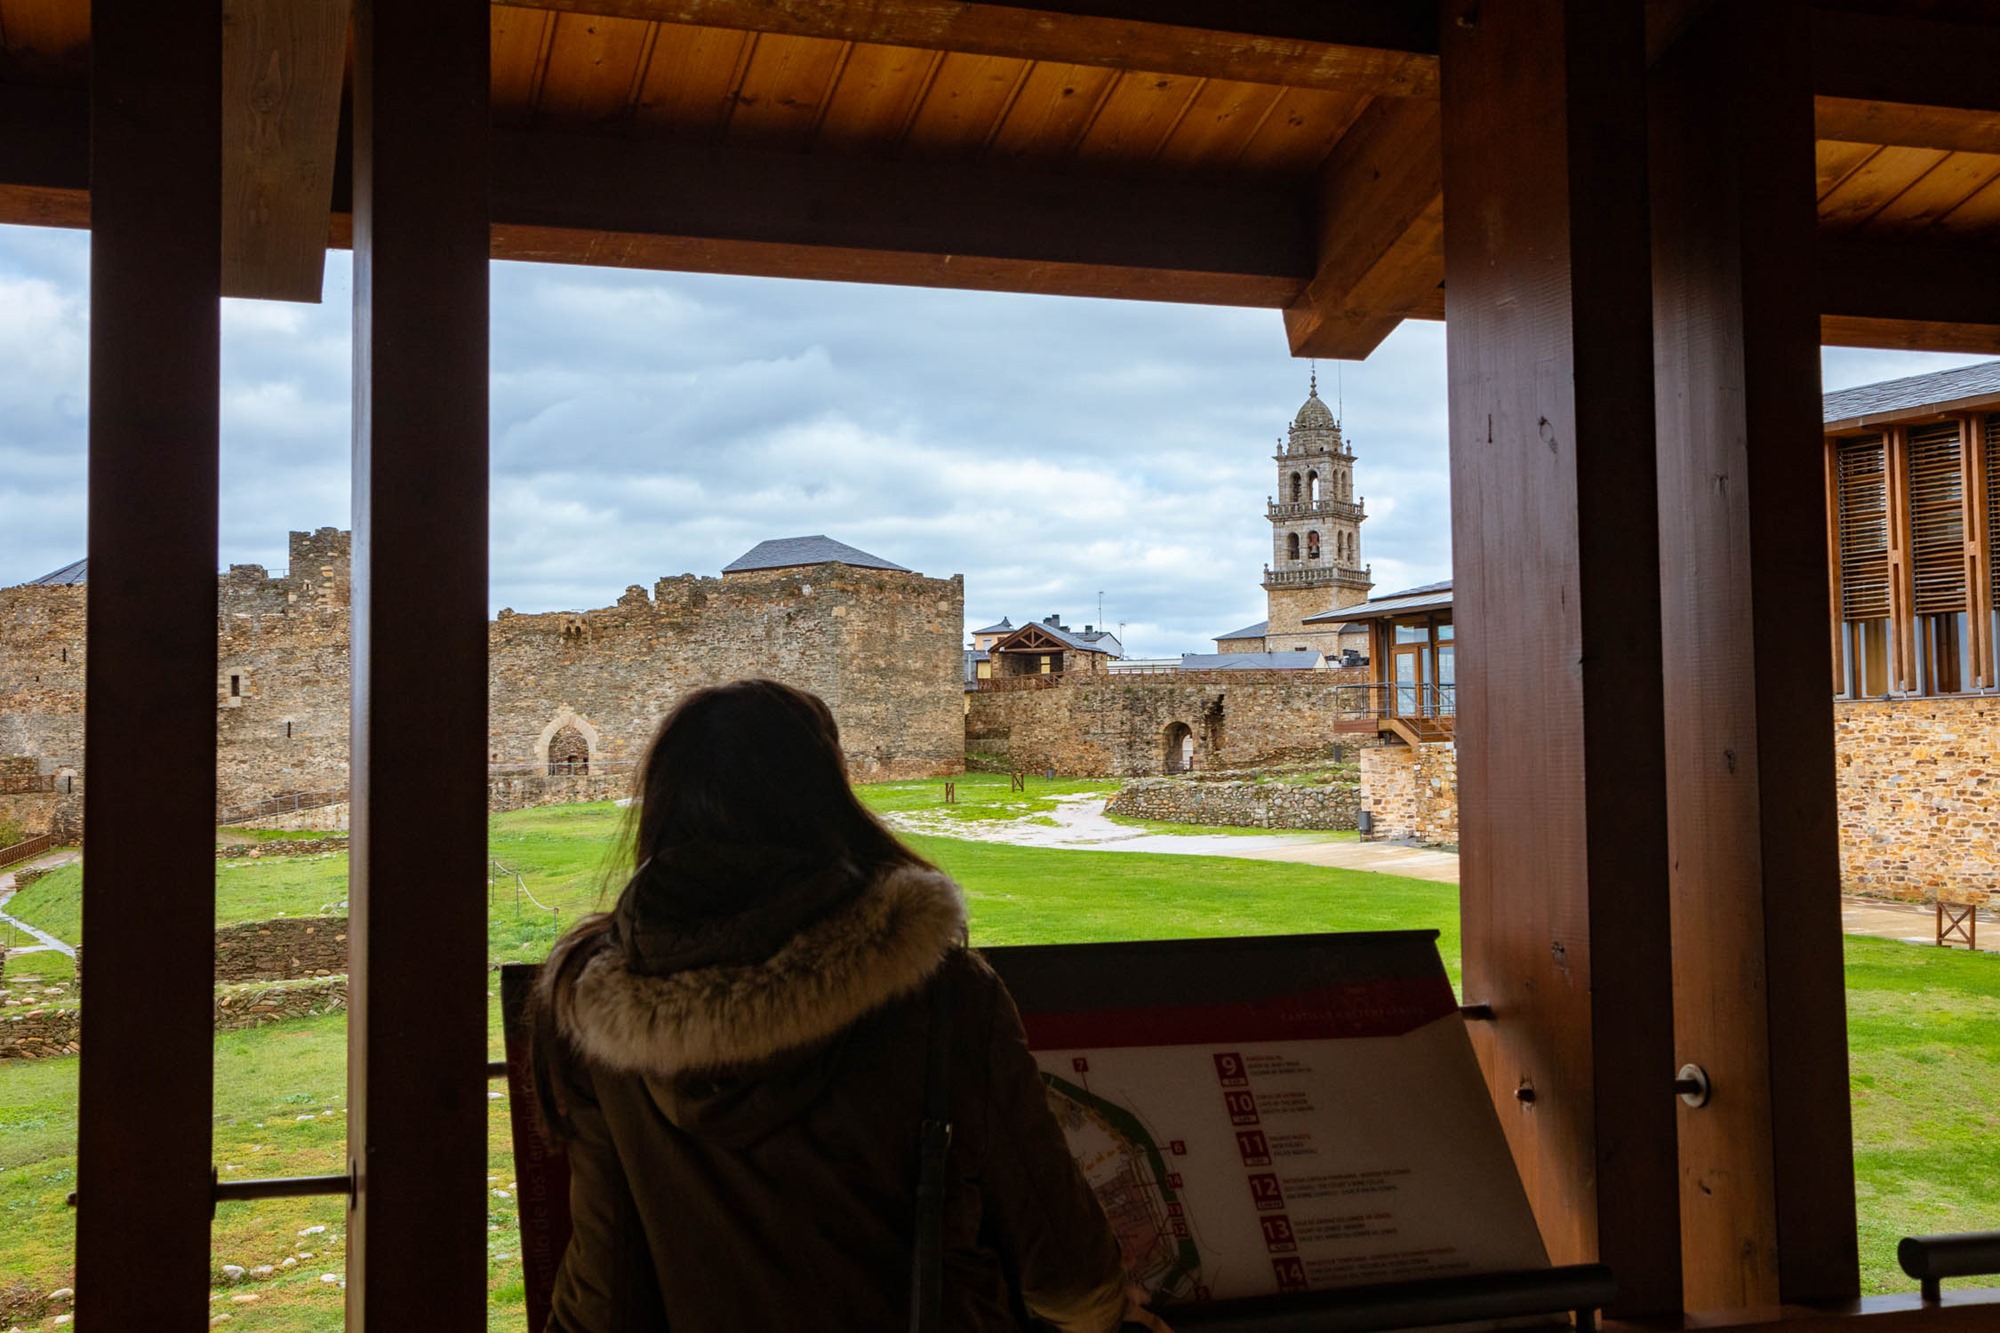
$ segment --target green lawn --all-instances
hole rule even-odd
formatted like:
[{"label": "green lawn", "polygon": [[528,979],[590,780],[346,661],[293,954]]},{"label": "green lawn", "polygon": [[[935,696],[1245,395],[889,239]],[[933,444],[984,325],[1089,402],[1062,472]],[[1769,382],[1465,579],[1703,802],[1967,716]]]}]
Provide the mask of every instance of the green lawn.
[{"label": "green lawn", "polygon": [[[1847,949],[1856,1146],[1864,1283],[1869,1291],[1909,1289],[1893,1262],[1900,1235],[2000,1226],[2000,1192],[2000,959],[1853,937]],[[1459,961],[1455,889],[1426,881],[1239,859],[1052,850],[925,836],[910,841],[966,885],[976,944],[1433,927],[1455,980]],[[333,1016],[217,1036],[216,1159],[228,1177],[337,1171],[344,1159],[344,1016]],[[67,1283],[73,1222],[61,1199],[74,1186],[75,1060],[0,1063],[0,1328],[42,1313],[26,1299]],[[318,1279],[340,1269],[341,1207],[330,1200],[225,1205],[213,1232],[218,1311],[234,1316],[226,1327],[280,1333],[331,1333],[340,1327],[339,1289]],[[493,819],[492,858],[523,876],[519,909],[511,876],[491,882],[493,959],[538,958],[558,930],[609,899],[623,880],[613,841],[624,813],[604,803],[509,813]],[[344,895],[344,856],[218,864],[218,917],[315,913]],[[520,1328],[520,1281],[505,1100],[494,1100],[490,1123],[492,1327]],[[29,887],[11,909],[67,940],[74,937],[77,875],[73,869]],[[918,810],[941,798],[941,783],[883,784],[864,793],[876,808]],[[1004,776],[972,775],[959,790],[966,805],[1013,800]],[[223,1264],[275,1271],[224,1283]],[[1031,783],[1030,801],[1047,801],[1065,784]]]}]

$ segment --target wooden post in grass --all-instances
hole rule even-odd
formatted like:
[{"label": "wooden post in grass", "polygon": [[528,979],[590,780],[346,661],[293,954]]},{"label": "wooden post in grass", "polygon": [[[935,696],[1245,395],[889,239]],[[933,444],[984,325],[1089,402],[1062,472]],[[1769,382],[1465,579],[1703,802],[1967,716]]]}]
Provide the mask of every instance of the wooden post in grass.
[{"label": "wooden post in grass", "polygon": [[947,781],[944,785],[944,800],[946,804],[956,804],[957,802],[955,782]]},{"label": "wooden post in grass", "polygon": [[1010,774],[1010,791],[1025,792],[1025,772],[1017,771]]}]

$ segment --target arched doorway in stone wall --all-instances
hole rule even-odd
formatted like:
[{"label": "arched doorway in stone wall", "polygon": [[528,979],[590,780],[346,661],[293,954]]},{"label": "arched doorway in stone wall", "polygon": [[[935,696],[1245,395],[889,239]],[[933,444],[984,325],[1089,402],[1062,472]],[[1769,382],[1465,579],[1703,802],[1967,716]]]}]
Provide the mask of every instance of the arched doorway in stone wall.
[{"label": "arched doorway in stone wall", "polygon": [[1195,739],[1192,729],[1185,723],[1177,721],[1169,724],[1163,734],[1163,772],[1171,774],[1191,771],[1194,765]]},{"label": "arched doorway in stone wall", "polygon": [[565,725],[557,730],[548,743],[547,771],[550,775],[563,774],[585,774],[589,772],[590,750],[588,741],[575,726]]}]

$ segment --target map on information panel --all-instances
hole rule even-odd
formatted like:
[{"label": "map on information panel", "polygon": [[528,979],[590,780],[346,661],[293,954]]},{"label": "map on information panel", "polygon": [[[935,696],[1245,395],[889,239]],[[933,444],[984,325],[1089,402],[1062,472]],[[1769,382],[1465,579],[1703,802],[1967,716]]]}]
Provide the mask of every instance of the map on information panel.
[{"label": "map on information panel", "polygon": [[1437,1276],[1546,1267],[1548,1261],[1430,932],[987,949],[986,954],[1014,995],[1058,1121],[1115,1230],[1129,1275],[1163,1304],[1229,1299]]}]

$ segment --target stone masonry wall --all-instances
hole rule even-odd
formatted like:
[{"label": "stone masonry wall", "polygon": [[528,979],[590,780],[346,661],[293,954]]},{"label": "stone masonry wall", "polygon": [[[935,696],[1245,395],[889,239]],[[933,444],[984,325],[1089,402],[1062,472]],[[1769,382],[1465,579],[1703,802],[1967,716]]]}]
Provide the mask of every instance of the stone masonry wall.
[{"label": "stone masonry wall", "polygon": [[1358,793],[1354,786],[1297,786],[1280,783],[1190,781],[1185,776],[1129,779],[1107,803],[1106,813],[1151,820],[1214,826],[1325,830],[1353,830],[1356,825]]},{"label": "stone masonry wall", "polygon": [[[214,1030],[219,1031],[245,1029],[287,1019],[322,1015],[345,1010],[347,1002],[347,977],[343,975],[302,980],[219,986],[214,999]],[[72,1002],[24,1008],[19,1013],[0,1013],[0,1059],[27,1059],[76,1054],[80,1049],[80,1010]]]},{"label": "stone masonry wall", "polygon": [[1371,813],[1371,840],[1409,840],[1432,845],[1455,846],[1458,840],[1456,748],[1451,742],[1418,745],[1390,744],[1363,747],[1358,758],[1361,776],[1360,805]]},{"label": "stone masonry wall", "polygon": [[1203,671],[1064,676],[1036,688],[980,690],[965,695],[965,749],[996,757],[1003,766],[1036,773],[1052,769],[1060,776],[1146,776],[1166,773],[1169,731],[1181,724],[1194,735],[1196,769],[1245,768],[1328,755],[1335,744],[1352,741],[1335,730],[1336,716],[1353,693],[1339,687],[1365,680],[1366,671],[1358,669],[1295,672]]},{"label": "stone masonry wall", "polygon": [[1912,900],[1933,899],[1939,889],[2000,889],[2000,740],[2000,697],[1975,697],[1838,702],[1834,705],[1843,892]]},{"label": "stone masonry wall", "polygon": [[[491,762],[529,764],[545,760],[550,736],[569,726],[588,738],[592,760],[636,761],[664,713],[691,688],[759,674],[818,692],[835,711],[855,776],[865,779],[940,775],[962,771],[962,579],[829,565],[728,581],[684,575],[628,590],[614,605],[592,611],[502,616],[490,626]],[[223,811],[241,811],[271,797],[342,790],[347,786],[350,560],[348,533],[329,528],[290,535],[290,570],[277,576],[256,565],[233,566],[218,580],[218,804]],[[12,760],[4,786],[30,786],[52,778],[61,794],[81,795],[86,585],[0,588],[0,760]],[[75,823],[47,792],[0,794],[5,810],[33,831]],[[420,645],[410,645],[407,687],[426,689]],[[305,827],[328,827],[328,813],[307,813]]]},{"label": "stone masonry wall", "polygon": [[285,918],[220,927],[215,930],[215,974],[217,983],[292,979],[344,974],[348,969],[347,918],[340,916]]}]

